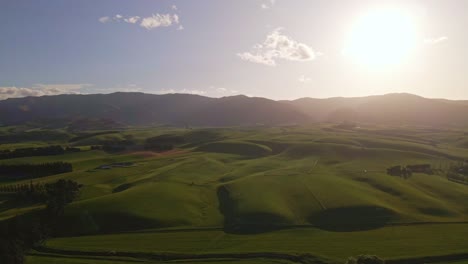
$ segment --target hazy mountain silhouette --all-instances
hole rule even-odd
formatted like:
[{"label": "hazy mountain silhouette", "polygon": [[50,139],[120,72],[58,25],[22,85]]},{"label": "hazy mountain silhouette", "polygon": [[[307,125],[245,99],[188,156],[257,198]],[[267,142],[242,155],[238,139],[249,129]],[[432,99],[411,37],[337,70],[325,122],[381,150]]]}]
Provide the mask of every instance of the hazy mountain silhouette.
[{"label": "hazy mountain silhouette", "polygon": [[182,126],[186,125],[203,126],[230,126],[264,124],[269,125],[298,124],[314,122],[336,122],[351,121],[363,123],[431,126],[468,126],[468,101],[455,101],[439,99],[429,99],[409,94],[391,94],[376,96],[349,98],[338,98],[320,99],[306,98],[290,101],[276,101],[259,97],[236,96],[217,98],[211,98],[197,95],[183,94],[175,94],[159,95],[139,93],[125,93],[119,92],[114,94],[74,95],[64,95],[7,99],[0,102],[0,123],[5,124],[19,124],[41,120],[107,119],[121,124],[134,125],[161,124]]},{"label": "hazy mountain silhouette", "polygon": [[437,126],[464,126],[468,125],[468,101],[455,101],[440,99],[431,99],[425,98],[415,95],[403,93],[399,94],[394,93],[385,95],[350,98],[338,98],[320,99],[304,98],[292,101],[287,103],[295,106],[303,112],[314,118],[314,120],[322,122],[329,121],[335,122],[352,121],[366,123],[404,125]]},{"label": "hazy mountain silhouette", "polygon": [[0,122],[4,124],[19,124],[38,120],[69,119],[110,119],[120,123],[132,125],[162,124],[173,125],[226,126],[264,124],[274,125],[306,122],[310,118],[293,106],[262,98],[252,98],[244,96],[233,96],[219,99],[187,94],[174,94],[160,95],[137,93],[124,93],[120,92],[111,94],[79,95],[64,95],[7,99],[0,102]]}]

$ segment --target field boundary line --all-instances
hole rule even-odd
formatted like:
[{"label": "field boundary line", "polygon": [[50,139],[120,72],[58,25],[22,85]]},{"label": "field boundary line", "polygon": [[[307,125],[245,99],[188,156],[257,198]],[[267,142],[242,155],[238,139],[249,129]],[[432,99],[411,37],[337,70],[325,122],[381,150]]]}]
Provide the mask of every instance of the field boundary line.
[{"label": "field boundary line", "polygon": [[142,259],[154,261],[166,261],[189,260],[223,259],[267,259],[284,260],[304,264],[327,264],[331,263],[310,254],[291,254],[285,253],[263,252],[230,253],[206,253],[196,254],[174,253],[157,253],[113,251],[85,251],[62,249],[51,248],[43,246],[35,247],[34,250],[41,253],[56,254],[71,256],[107,257],[128,257],[138,259]]}]

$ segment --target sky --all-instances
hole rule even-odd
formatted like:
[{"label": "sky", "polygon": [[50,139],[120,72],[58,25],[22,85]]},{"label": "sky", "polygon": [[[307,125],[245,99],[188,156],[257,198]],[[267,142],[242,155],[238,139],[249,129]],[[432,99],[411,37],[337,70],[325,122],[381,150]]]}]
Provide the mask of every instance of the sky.
[{"label": "sky", "polygon": [[352,97],[401,92],[410,93],[432,98],[468,99],[468,50],[468,15],[468,0],[407,0],[403,1],[325,0],[94,0],[0,0],[0,98],[49,95],[66,93],[79,94],[123,92],[168,93],[187,93],[218,97],[241,94],[276,99]]}]

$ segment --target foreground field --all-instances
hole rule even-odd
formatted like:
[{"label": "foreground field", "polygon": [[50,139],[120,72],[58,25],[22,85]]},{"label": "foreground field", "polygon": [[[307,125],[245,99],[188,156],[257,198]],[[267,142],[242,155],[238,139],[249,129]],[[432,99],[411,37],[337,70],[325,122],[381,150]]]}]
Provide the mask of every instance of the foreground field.
[{"label": "foreground field", "polygon": [[[70,140],[30,141],[31,146],[54,144],[66,144],[83,149],[79,152],[55,156],[27,157],[2,160],[1,164],[37,163],[63,161],[73,164],[73,172],[40,178],[33,181],[42,183],[53,182],[61,178],[74,180],[84,185],[80,199],[67,207],[66,213],[57,228],[61,237],[47,242],[47,247],[81,252],[96,251],[139,252],[188,254],[199,253],[249,253],[256,252],[298,254],[311,254],[323,260],[341,262],[349,256],[366,253],[379,255],[388,259],[414,258],[467,253],[468,217],[468,185],[447,180],[445,173],[450,167],[468,159],[465,131],[406,128],[360,127],[343,127],[331,125],[321,125],[312,127],[197,129],[152,128],[105,132],[94,132],[79,136],[64,134]],[[14,204],[9,199],[9,194],[1,194],[0,199],[0,219],[6,219],[41,209],[38,204]],[[386,169],[392,165],[429,164],[433,169],[433,174],[415,173],[408,179],[387,175]],[[141,147],[147,138],[158,136],[175,141],[175,150],[156,152]],[[130,139],[135,143],[127,150],[115,152],[90,150],[90,146]],[[29,263],[41,263],[51,256],[34,256],[29,257]],[[30,183],[28,180],[1,183],[7,185]],[[70,257],[63,260],[79,263],[80,259]],[[131,164],[113,167],[108,164]],[[9,149],[16,144],[7,144]],[[28,142],[21,142],[23,148]]]},{"label": "foreground field", "polygon": [[[142,263],[173,263],[175,262],[145,261],[140,260],[106,259],[100,259],[85,257],[70,258],[69,256],[62,256],[57,256],[52,257],[48,256],[30,256],[26,259],[28,264],[94,264],[119,264]],[[291,264],[291,262],[275,260],[266,260],[262,259],[246,260],[226,259],[222,259],[218,260],[214,259],[215,260],[199,261],[194,262],[193,260],[183,261],[178,261],[175,263],[181,263],[186,264],[186,263],[209,264]]]},{"label": "foreground field", "polygon": [[119,252],[135,252],[196,253],[218,253],[277,252],[295,254],[307,253],[327,259],[339,262],[343,262],[347,257],[367,253],[376,254],[389,260],[417,258],[428,256],[436,256],[465,253],[468,246],[468,224],[423,224],[425,225],[402,226],[392,226],[374,230],[355,232],[331,232],[313,228],[284,230],[252,235],[245,235],[227,234],[222,231],[172,231],[166,232],[150,231],[143,233],[134,233],[84,237],[52,239],[46,245],[53,249],[72,250],[87,252],[95,252],[112,250]]}]

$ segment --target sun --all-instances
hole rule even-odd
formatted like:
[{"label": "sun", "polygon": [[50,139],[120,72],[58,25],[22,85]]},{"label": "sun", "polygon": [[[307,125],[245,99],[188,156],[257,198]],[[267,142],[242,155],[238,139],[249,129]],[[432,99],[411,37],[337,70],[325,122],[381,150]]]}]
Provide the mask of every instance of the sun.
[{"label": "sun", "polygon": [[416,24],[409,13],[399,9],[387,8],[385,9],[374,9],[358,19],[351,27],[343,53],[357,63],[379,68],[401,64],[411,55],[415,48],[417,43],[417,35]]}]

